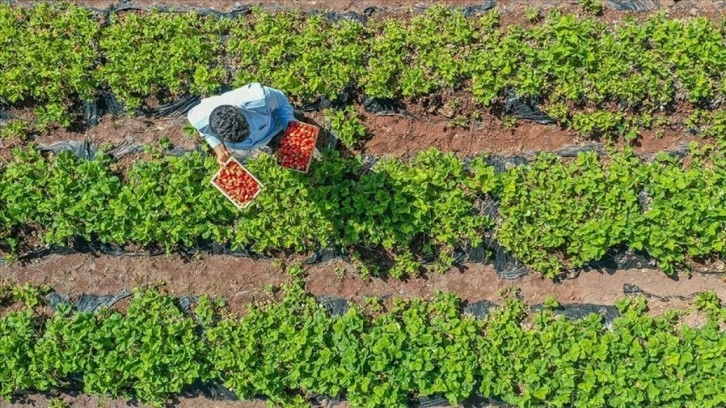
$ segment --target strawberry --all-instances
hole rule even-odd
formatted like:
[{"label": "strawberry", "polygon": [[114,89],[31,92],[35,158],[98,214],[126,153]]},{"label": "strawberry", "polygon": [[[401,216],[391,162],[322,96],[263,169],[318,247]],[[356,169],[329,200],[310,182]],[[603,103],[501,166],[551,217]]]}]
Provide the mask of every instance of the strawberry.
[{"label": "strawberry", "polygon": [[240,165],[236,162],[232,161],[224,168],[220,172],[213,182],[219,186],[229,197],[239,205],[244,205],[251,201],[260,189],[259,183]]},{"label": "strawberry", "polygon": [[300,171],[305,171],[310,161],[317,137],[317,130],[315,127],[297,122],[291,122],[281,143],[281,147],[279,153],[279,162],[284,167]]}]

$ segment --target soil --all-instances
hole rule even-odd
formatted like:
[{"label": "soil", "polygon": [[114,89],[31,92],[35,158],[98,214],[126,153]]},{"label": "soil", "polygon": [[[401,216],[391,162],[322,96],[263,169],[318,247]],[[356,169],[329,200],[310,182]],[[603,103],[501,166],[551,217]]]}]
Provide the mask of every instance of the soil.
[{"label": "soil", "polygon": [[[51,145],[58,142],[73,140],[88,140],[93,143],[100,146],[107,144],[114,146],[137,143],[142,144],[154,144],[167,137],[172,143],[189,150],[194,147],[195,137],[184,135],[183,128],[188,125],[185,117],[167,118],[153,118],[138,116],[133,117],[127,116],[115,117],[111,115],[106,115],[100,119],[97,126],[81,130],[72,130],[60,128],[53,129],[33,137],[33,141],[41,145]],[[32,120],[30,114],[10,109],[10,113],[26,120]],[[11,148],[25,143],[19,140],[6,140],[5,147]]]},{"label": "soil", "polygon": [[[81,394],[79,395],[69,395],[55,396],[65,402],[67,407],[80,408],[118,408],[141,407],[151,407],[150,405],[136,404],[123,399],[111,399]],[[212,400],[202,397],[186,398],[177,401],[173,401],[173,406],[180,408],[266,408],[267,406],[265,402],[261,400],[249,401],[218,401]],[[0,408],[7,408],[48,407],[52,398],[51,396],[39,394],[34,394],[18,399],[12,403],[5,402],[0,399]]]},{"label": "soil", "polygon": [[[601,140],[591,140],[582,138],[574,131],[562,128],[557,125],[543,125],[520,119],[513,129],[504,126],[501,120],[488,113],[481,112],[482,119],[480,124],[473,123],[469,128],[452,126],[450,119],[442,115],[431,115],[418,117],[384,116],[368,113],[362,115],[364,123],[372,137],[363,145],[363,152],[378,155],[392,155],[400,157],[408,157],[430,147],[435,147],[440,150],[453,152],[463,156],[469,156],[482,152],[504,155],[560,150],[565,147],[608,142]],[[635,152],[645,154],[674,149],[684,143],[703,140],[702,138],[684,131],[668,130],[659,138],[655,132],[644,132],[634,147]],[[622,147],[625,143],[617,143]]]},{"label": "soil", "polygon": [[[481,120],[467,128],[452,125],[451,119],[441,113],[427,114],[421,105],[409,105],[412,116],[382,115],[366,112],[363,107],[356,105],[359,117],[368,129],[370,137],[351,153],[363,153],[401,157],[409,157],[430,147],[468,157],[483,152],[502,155],[527,154],[542,151],[554,151],[566,147],[608,142],[583,139],[576,132],[553,125],[542,125],[520,119],[513,129],[505,127],[501,120],[488,113],[481,112]],[[87,139],[97,145],[113,146],[139,144],[155,144],[166,138],[174,145],[190,150],[202,140],[197,137],[184,135],[183,128],[189,124],[184,117],[154,119],[143,117],[115,117],[107,115],[100,119],[98,126],[79,131],[56,129],[37,136],[32,140],[39,145],[50,145],[63,141]],[[674,149],[685,143],[705,140],[699,136],[690,134],[683,129],[666,129],[661,137],[654,131],[644,131],[634,148],[637,153],[648,154]],[[12,148],[28,143],[15,139],[0,142],[0,156],[9,161]],[[321,111],[304,114],[314,124],[325,126],[324,116]],[[621,147],[626,144],[618,142]]]},{"label": "soil", "polygon": [[[247,5],[259,5],[266,8],[308,10],[319,10],[323,9],[341,12],[352,11],[362,13],[368,6],[391,11],[405,10],[439,4],[462,7],[472,5],[481,5],[484,1],[464,0],[287,0],[283,1],[275,0],[134,0],[133,5],[145,6],[166,5],[180,7],[210,8],[220,11],[231,11],[236,4]],[[726,6],[722,2],[670,0],[661,0],[653,3],[659,5],[659,9],[676,16],[706,15],[711,14],[715,16],[726,11]],[[532,7],[539,7],[545,11],[554,8],[559,7],[565,10],[583,11],[576,1],[549,0],[496,0],[496,6],[501,15],[524,13],[525,8]],[[70,0],[70,2],[80,5],[101,9],[121,3],[119,0]],[[608,8],[607,3],[602,18],[607,18],[613,15],[633,14],[637,16],[649,13],[637,13],[621,12]],[[20,0],[19,3],[35,3],[39,1]]]},{"label": "soil", "polygon": [[[714,290],[722,299],[726,299],[726,283],[723,274],[698,274],[670,278],[660,271],[647,269],[632,269],[613,273],[585,272],[576,278],[557,283],[532,275],[511,281],[500,279],[489,265],[473,264],[441,274],[405,280],[362,279],[346,264],[332,261],[307,267],[306,288],[311,294],[338,297],[359,301],[368,296],[389,297],[431,297],[438,291],[457,293],[464,300],[473,302],[481,300],[500,301],[498,293],[505,288],[516,287],[520,289],[523,299],[532,304],[543,302],[547,295],[552,295],[562,303],[582,303],[611,304],[624,296],[623,284],[635,285],[648,294],[664,298],[687,298],[700,291]],[[270,295],[264,290],[267,285],[279,286],[291,280],[281,269],[268,261],[222,255],[211,256],[197,259],[184,259],[178,255],[166,256],[113,257],[84,254],[53,255],[33,260],[28,264],[13,263],[0,268],[0,280],[20,284],[28,283],[50,286],[60,293],[79,295],[84,293],[113,294],[121,290],[160,284],[171,295],[207,294],[226,298],[232,313],[243,313],[247,303],[268,300]]]}]

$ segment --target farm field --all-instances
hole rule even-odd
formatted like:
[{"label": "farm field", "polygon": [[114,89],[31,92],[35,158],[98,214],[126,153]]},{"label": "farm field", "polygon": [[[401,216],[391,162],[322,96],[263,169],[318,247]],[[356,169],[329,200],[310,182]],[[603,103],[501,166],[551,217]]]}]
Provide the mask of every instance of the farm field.
[{"label": "farm field", "polygon": [[[0,1],[0,355],[0,406],[128,406],[236,407],[291,406],[395,407],[418,406],[541,407],[725,406],[726,390],[726,203],[726,3],[692,1],[411,1],[407,0],[309,1],[140,0],[129,2],[75,0],[68,2]],[[307,122],[321,128],[308,172],[285,169],[279,163],[304,170],[313,134],[300,133],[306,156],[263,152],[239,159],[261,188],[249,179],[236,207],[209,182],[221,167],[185,116],[202,99],[255,81],[282,90]],[[234,173],[221,172],[223,188],[235,188]]]}]

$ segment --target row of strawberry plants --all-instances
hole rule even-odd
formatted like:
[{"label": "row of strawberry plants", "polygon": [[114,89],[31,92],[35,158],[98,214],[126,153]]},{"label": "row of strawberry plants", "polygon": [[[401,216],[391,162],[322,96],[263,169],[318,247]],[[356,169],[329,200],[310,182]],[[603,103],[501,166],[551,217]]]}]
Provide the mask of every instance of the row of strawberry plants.
[{"label": "row of strawberry plants", "polygon": [[631,18],[611,25],[597,19],[554,11],[541,21],[526,27],[500,24],[496,10],[477,18],[466,18],[462,12],[438,6],[410,19],[374,18],[364,25],[354,20],[327,21],[323,16],[288,12],[271,13],[258,10],[236,19],[217,19],[190,13],[124,13],[113,15],[109,26],[102,26],[90,12],[74,6],[51,6],[44,4],[29,9],[0,4],[0,103],[38,102],[38,114],[42,123],[70,124],[69,108],[80,99],[92,98],[98,88],[110,89],[132,110],[143,105],[150,95],[162,103],[185,93],[208,95],[224,82],[239,85],[255,80],[282,89],[298,101],[324,95],[332,99],[345,88],[354,87],[373,97],[416,98],[442,90],[468,88],[476,102],[486,106],[501,103],[511,88],[518,96],[537,99],[555,120],[588,136],[636,137],[640,128],[671,125],[666,113],[678,108],[715,110],[722,117],[722,101],[726,93],[726,51],[723,27],[705,18],[676,20],[659,13],[640,23]]},{"label": "row of strawberry plants", "polygon": [[[302,251],[333,245],[379,247],[410,260],[414,241],[422,246],[416,253],[434,255],[440,250],[442,261],[446,261],[455,245],[465,242],[481,243],[483,229],[491,225],[491,220],[475,213],[472,206],[476,190],[487,192],[494,173],[479,161],[475,171],[467,171],[455,156],[434,151],[422,152],[415,161],[405,163],[392,159],[377,164],[376,171],[362,171],[360,161],[342,158],[334,152],[313,167],[311,177],[281,168],[272,157],[266,155],[248,164],[250,169],[267,186],[246,212],[239,213],[207,182],[218,167],[214,161],[197,152],[180,157],[167,157],[137,162],[126,175],[112,173],[110,159],[101,155],[90,161],[80,161],[67,152],[49,160],[34,149],[16,150],[15,159],[0,174],[0,233],[5,250],[17,251],[32,231],[40,232],[43,242],[64,245],[80,238],[90,241],[160,247],[170,251],[182,246],[191,248],[211,242],[230,243],[234,247],[250,247],[256,251]],[[415,272],[416,263],[408,262],[407,269],[392,273],[399,275]]]},{"label": "row of strawberry plants", "polygon": [[[382,159],[369,170],[359,158],[345,158],[333,151],[312,165],[309,176],[281,168],[272,156],[262,155],[248,163],[248,167],[267,187],[243,213],[238,211],[208,183],[217,166],[213,160],[196,151],[180,157],[164,156],[138,161],[125,175],[114,172],[109,158],[100,153],[95,160],[82,161],[67,152],[48,158],[32,148],[16,150],[14,160],[0,170],[0,247],[9,254],[27,250],[34,236],[49,244],[68,245],[80,238],[87,241],[165,249],[204,247],[215,241],[261,253],[292,252],[303,253],[319,247],[342,246],[357,259],[367,260],[372,248],[393,258],[394,267],[388,272],[395,277],[417,274],[423,262],[428,270],[445,270],[455,262],[456,250],[481,244],[487,233],[533,269],[549,277],[600,259],[611,249],[623,247],[649,253],[668,274],[689,265],[691,261],[726,256],[726,158],[723,151],[693,146],[689,165],[663,153],[653,163],[640,160],[629,149],[600,160],[595,153],[581,153],[575,160],[565,161],[543,153],[531,165],[511,168],[497,175],[484,156],[467,161],[432,149],[420,153],[414,160]],[[478,209],[482,200],[499,200],[499,217],[495,221]],[[369,274],[376,275],[381,262],[369,263]]]},{"label": "row of strawberry plants", "polygon": [[1,306],[23,303],[0,316],[0,348],[5,362],[0,367],[0,396],[8,398],[19,392],[82,388],[85,393],[137,399],[160,406],[195,383],[219,382],[243,399],[266,397],[275,405],[308,406],[306,398],[313,395],[343,396],[355,407],[406,407],[412,398],[442,395],[454,406],[476,395],[498,399],[520,407],[547,406],[629,407],[634,406],[685,406],[716,407],[726,405],[726,378],[722,369],[726,361],[726,333],[720,327],[726,320],[726,310],[714,293],[699,294],[694,306],[708,317],[699,328],[679,323],[681,318],[693,311],[669,311],[656,318],[648,315],[644,298],[624,299],[615,303],[621,315],[606,326],[601,315],[593,314],[576,321],[555,314],[559,304],[550,297],[541,311],[533,312],[513,294],[505,294],[505,303],[480,320],[462,312],[461,300],[452,294],[439,294],[433,299],[396,300],[385,306],[373,298],[352,307],[343,315],[332,316],[311,296],[305,293],[301,281],[285,285],[277,298],[262,305],[250,305],[244,318],[225,314],[222,300],[201,296],[191,312],[184,313],[174,299],[155,289],[138,289],[124,314],[106,309],[94,314],[73,311],[71,305],[60,305],[52,316],[39,310],[43,303],[40,289],[26,286],[6,288],[0,292]]}]

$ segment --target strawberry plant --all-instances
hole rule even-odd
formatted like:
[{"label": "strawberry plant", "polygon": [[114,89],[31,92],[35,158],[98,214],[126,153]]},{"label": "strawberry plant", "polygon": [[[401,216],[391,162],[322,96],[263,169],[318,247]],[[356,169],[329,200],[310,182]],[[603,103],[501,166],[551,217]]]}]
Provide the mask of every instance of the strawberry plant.
[{"label": "strawberry plant", "polygon": [[174,303],[173,299],[154,290],[136,292],[124,316],[117,312],[103,311],[97,314],[73,313],[68,306],[48,320],[44,332],[35,343],[32,370],[39,389],[47,389],[58,386],[71,376],[80,374],[84,392],[119,397],[134,398],[160,406],[171,395],[176,394],[196,380],[205,380],[210,374],[202,359],[206,349],[196,330],[194,319],[184,315]]},{"label": "strawberry plant", "polygon": [[[724,255],[723,173],[724,159],[720,150],[694,149],[690,166],[664,154],[654,163],[641,162],[629,149],[601,161],[595,153],[583,153],[568,163],[545,153],[529,166],[512,167],[498,176],[482,156],[465,162],[452,154],[427,149],[408,162],[390,158],[379,161],[371,170],[363,171],[358,158],[342,158],[338,152],[325,152],[323,160],[314,162],[307,176],[280,167],[274,158],[264,154],[250,161],[247,168],[263,182],[277,187],[263,190],[244,212],[240,212],[207,182],[218,169],[214,160],[196,152],[179,157],[164,156],[137,162],[126,175],[112,173],[109,159],[100,153],[94,160],[78,160],[68,152],[47,159],[34,149],[19,149],[0,175],[0,243],[7,256],[39,244],[28,237],[37,236],[44,243],[66,245],[78,239],[170,251],[219,243],[263,253],[302,252],[333,245],[364,254],[368,251],[384,253],[395,262],[389,273],[396,277],[417,274],[424,260],[429,272],[447,269],[455,260],[453,254],[462,247],[479,245],[491,227],[498,242],[536,271],[553,278],[566,268],[577,268],[603,257],[610,249],[624,247],[649,253],[668,274],[688,266],[693,260]],[[501,201],[497,225],[477,208],[476,201],[487,197]],[[369,271],[378,270],[375,265],[367,265]]]},{"label": "strawberry plant", "polygon": [[[266,185],[274,185],[275,188],[263,189],[249,208],[237,218],[232,243],[235,247],[252,247],[255,251],[264,252],[275,250],[293,250],[299,252],[327,246],[333,242],[334,238],[331,212],[333,204],[320,195],[317,190],[310,185],[310,176],[288,170],[278,165],[274,157],[263,155],[247,164],[247,168]],[[317,162],[313,162],[314,173]]]},{"label": "strawberry plant", "polygon": [[641,165],[632,153],[627,152],[613,157],[609,166],[600,165],[594,153],[580,154],[575,162],[564,164],[550,154],[543,154],[529,167],[511,168],[502,178],[501,206],[500,211],[504,221],[497,227],[496,236],[500,243],[511,250],[515,255],[547,276],[553,277],[559,274],[563,265],[562,258],[566,257],[565,266],[578,267],[589,261],[595,261],[603,257],[608,249],[627,243],[634,227],[643,222],[638,200],[638,193],[647,179]]},{"label": "strawberry plant", "polygon": [[614,135],[623,137],[627,140],[633,140],[637,138],[637,131],[631,126],[630,121],[622,113],[614,113],[607,111],[601,111],[589,113],[575,113],[572,118],[571,123],[571,127],[585,137],[596,139],[602,136],[606,136],[612,139],[618,139]]},{"label": "strawberry plant", "polygon": [[600,0],[579,0],[580,6],[586,11],[591,12],[595,14],[599,14],[602,13],[603,8],[602,4]]},{"label": "strawberry plant", "polygon": [[14,138],[25,139],[29,131],[28,123],[19,119],[14,119],[7,122],[0,132],[0,139],[10,139]]},{"label": "strawberry plant", "polygon": [[[610,25],[593,17],[570,15],[554,9],[535,26],[500,25],[497,12],[489,12],[478,19],[468,18],[459,10],[436,6],[410,19],[371,18],[366,25],[350,20],[329,21],[321,15],[305,15],[295,12],[272,13],[256,9],[247,15],[230,20],[210,18],[191,13],[114,13],[110,25],[102,27],[87,10],[76,6],[43,4],[27,8],[5,5],[0,8],[0,49],[0,104],[34,103],[37,118],[36,129],[43,130],[57,124],[69,126],[80,118],[80,101],[95,99],[98,88],[110,88],[131,111],[142,106],[165,103],[184,94],[209,95],[230,78],[235,87],[255,80],[285,90],[294,101],[305,102],[324,96],[333,101],[345,90],[361,90],[370,97],[417,98],[445,90],[467,88],[478,104],[499,106],[510,92],[553,108],[560,124],[571,125],[562,106],[571,106],[574,125],[584,134],[614,131],[620,137],[635,139],[640,124],[629,118],[677,108],[720,110],[726,89],[721,73],[726,67],[723,29],[716,23],[705,18],[673,19],[659,12],[642,21],[629,17]],[[587,8],[597,11],[599,2],[582,0]],[[719,136],[717,125],[709,135]]]},{"label": "strawberry plant", "polygon": [[442,88],[454,88],[459,87],[467,72],[466,66],[469,56],[469,50],[477,44],[477,37],[472,23],[458,10],[452,11],[442,6],[435,6],[428,9],[425,15],[413,18],[409,24],[403,24],[397,19],[384,20],[372,23],[369,27],[378,35],[371,38],[367,74],[361,80],[366,94],[373,97],[393,98],[398,96],[415,97],[425,95]]},{"label": "strawberry plant", "polygon": [[29,390],[43,391],[82,386],[85,393],[135,399],[161,407],[193,382],[217,381],[243,399],[263,397],[278,405],[304,406],[309,395],[343,396],[354,407],[406,407],[416,397],[444,396],[451,405],[458,405],[476,393],[520,407],[537,406],[723,406],[726,393],[721,366],[725,363],[726,336],[720,328],[726,314],[720,300],[712,294],[701,294],[694,303],[697,309],[707,311],[707,320],[699,327],[690,327],[680,319],[689,313],[670,310],[657,317],[648,315],[645,298],[626,298],[616,303],[620,315],[607,324],[597,312],[576,320],[558,316],[559,302],[548,298],[548,307],[533,313],[527,304],[511,295],[482,319],[463,313],[460,299],[454,294],[438,294],[432,299],[393,299],[387,307],[376,301],[360,305],[353,304],[344,315],[330,316],[298,281],[285,285],[279,299],[248,305],[244,318],[226,314],[222,305],[203,295],[193,313],[183,313],[173,299],[155,289],[137,290],[125,314],[104,310],[94,314],[73,312],[70,305],[60,305],[54,316],[25,305],[0,317],[0,348],[7,363],[0,367],[0,396],[7,398]]},{"label": "strawberry plant", "polygon": [[330,130],[346,147],[353,148],[359,145],[368,135],[367,129],[357,116],[357,113],[354,107],[349,106],[340,110],[329,109],[325,111],[326,120],[329,124]]},{"label": "strawberry plant", "polygon": [[674,273],[676,266],[685,266],[688,258],[708,256],[712,254],[726,255],[726,214],[724,210],[726,202],[726,162],[722,154],[716,153],[712,159],[696,157],[691,168],[682,168],[676,160],[666,158],[662,161],[650,164],[646,169],[649,181],[645,186],[645,191],[651,199],[642,222],[634,225],[634,236],[630,244],[639,249],[644,249],[659,261],[659,266],[668,273]]},{"label": "strawberry plant", "polygon": [[71,116],[79,114],[69,110],[76,100],[94,99],[98,85],[94,73],[98,57],[97,45],[101,30],[99,23],[89,10],[65,4],[41,3],[27,8],[0,3],[0,104],[17,104],[25,102],[38,103],[38,113],[47,124],[60,124],[66,127],[71,125]]},{"label": "strawberry plant", "polygon": [[225,79],[226,74],[221,64],[222,38],[226,31],[224,20],[203,17],[195,13],[175,14],[156,12],[145,14],[128,13],[112,15],[110,26],[104,29],[100,41],[100,48],[107,61],[99,68],[97,78],[111,89],[129,111],[144,106],[144,98],[151,95],[159,95],[161,104],[185,93],[208,95],[215,91]]},{"label": "strawberry plant", "polygon": [[334,23],[327,21],[321,16],[304,17],[295,12],[282,12],[274,14],[258,10],[248,19],[240,19],[232,23],[227,49],[235,64],[233,72],[235,87],[256,81],[284,90],[292,96],[306,100],[310,100],[322,95],[332,100],[345,88],[356,83],[363,70],[364,64],[366,31],[363,25],[355,21],[342,20]]}]

